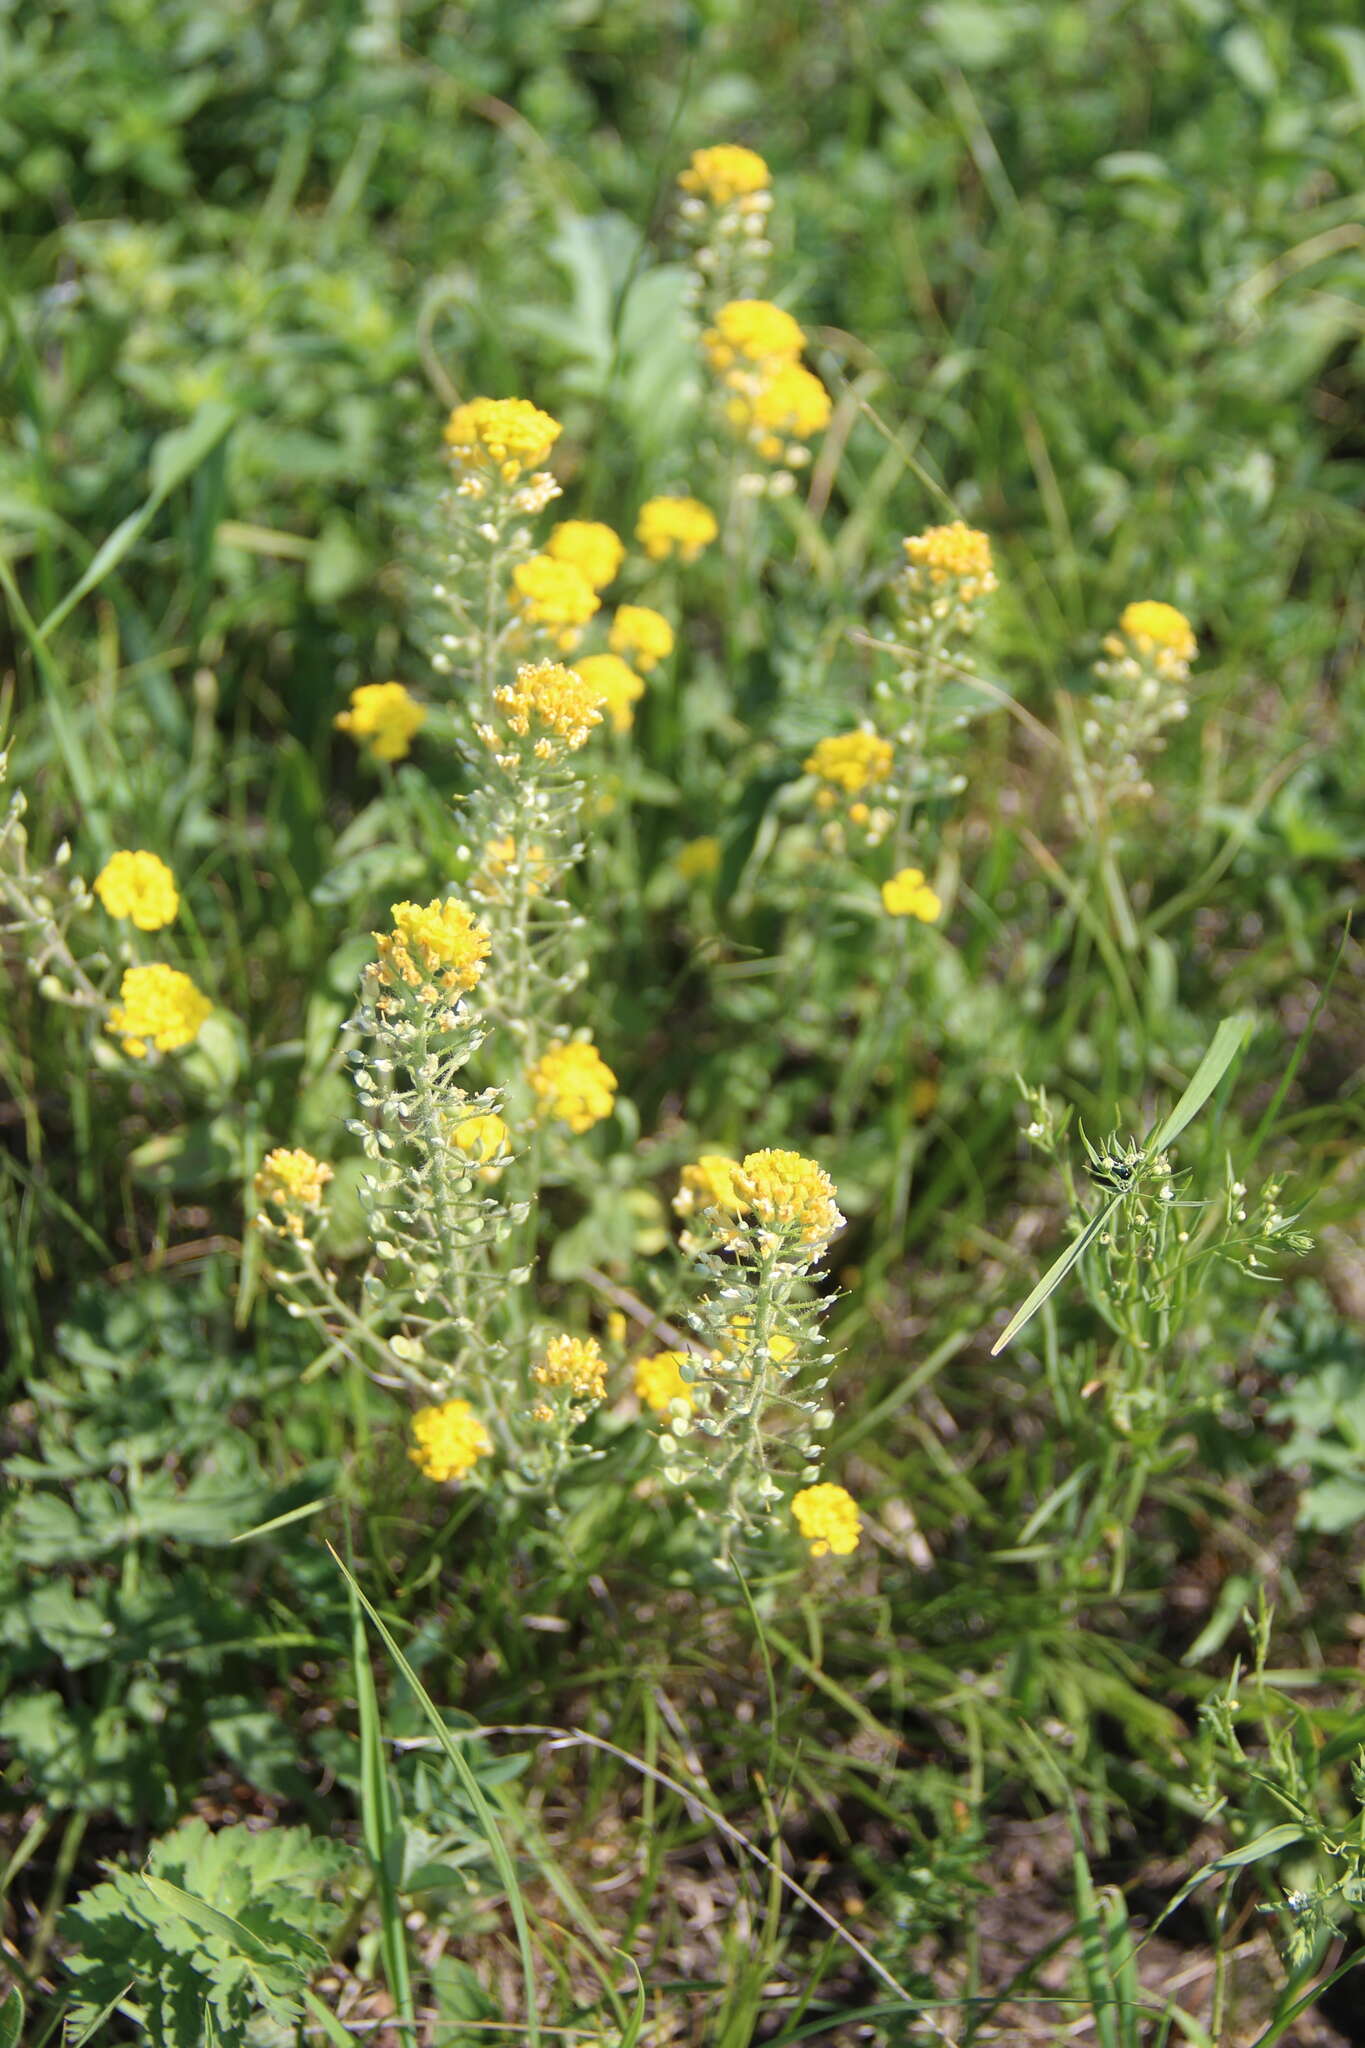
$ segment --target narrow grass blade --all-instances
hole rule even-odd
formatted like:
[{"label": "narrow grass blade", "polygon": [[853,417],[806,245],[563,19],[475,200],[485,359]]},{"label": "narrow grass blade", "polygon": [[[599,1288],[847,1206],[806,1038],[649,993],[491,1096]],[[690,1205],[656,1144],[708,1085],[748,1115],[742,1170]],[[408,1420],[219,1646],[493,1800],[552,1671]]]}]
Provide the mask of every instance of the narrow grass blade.
[{"label": "narrow grass blade", "polygon": [[1145,1148],[1149,1156],[1164,1150],[1182,1133],[1206,1102],[1246,1043],[1251,1027],[1251,1019],[1244,1015],[1237,1015],[1223,1020],[1189,1084],[1164,1122]]},{"label": "narrow grass blade", "polygon": [[1351,917],[1348,913],[1340,944],[1311,1011],[1278,1084],[1250,1140],[1248,1159],[1254,1161],[1271,1129],[1289,1092],[1310,1043],[1319,1018],[1328,1000],[1351,936]]},{"label": "narrow grass blade", "polygon": [[329,1544],[328,1549],[417,1701],[453,1767],[479,1823],[507,1897],[516,1930],[525,1994],[524,2021],[528,2048],[540,2048],[541,2039],[536,2000],[536,1966],[529,1925],[514,1866],[499,1829],[497,1819],[464,1754],[451,1735],[444,1720],[380,1616],[336,1550]]},{"label": "narrow grass blade", "polygon": [[158,439],[151,461],[152,491],[141,507],[124,519],[106,539],[74,586],[37,627],[37,639],[44,642],[78,604],[120,564],[170,493],[200,465],[228,432],[236,416],[232,408],[220,402],[207,403],[185,427],[173,430]]},{"label": "narrow grass blade", "polygon": [[1006,1347],[1062,1282],[1103,1228],[1125,1197],[1121,1193],[1112,1197],[1102,1210],[1098,1211],[1078,1236],[1036,1285],[992,1347],[991,1355],[995,1356]]},{"label": "narrow grass blade", "polygon": [[354,1586],[348,1587],[353,1629],[352,1649],[359,1722],[363,1834],[376,1885],[380,1918],[380,1939],[384,1970],[398,2019],[414,2030],[416,2024],[405,1926],[395,1883],[393,1850],[402,1836],[385,1762],[382,1728],[365,1626]]},{"label": "narrow grass blade", "polygon": [[17,2048],[21,2039],[25,2012],[24,2002],[18,1989],[16,1985],[8,1991],[0,2005],[0,2048]]}]

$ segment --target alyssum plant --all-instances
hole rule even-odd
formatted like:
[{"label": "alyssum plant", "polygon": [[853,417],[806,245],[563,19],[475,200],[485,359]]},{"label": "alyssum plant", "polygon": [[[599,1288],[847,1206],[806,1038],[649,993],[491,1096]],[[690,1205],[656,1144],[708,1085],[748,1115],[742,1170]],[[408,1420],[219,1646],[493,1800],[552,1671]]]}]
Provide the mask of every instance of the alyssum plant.
[{"label": "alyssum plant", "polygon": [[[544,464],[559,424],[524,400],[478,400],[456,407],[445,432],[453,476],[441,500],[445,562],[433,596],[446,615],[432,665],[455,685],[474,791],[459,814],[470,861],[463,894],[395,904],[362,981],[350,1058],[365,1171],[361,1192],[373,1251],[357,1292],[318,1245],[331,1167],[303,1150],[279,1147],[263,1161],[255,1184],[275,1282],[293,1314],[315,1323],[329,1351],[355,1356],[378,1380],[415,1399],[412,1456],[428,1478],[544,1497],[551,1515],[561,1480],[609,1454],[592,1429],[625,1335],[619,1310],[594,1334],[589,1304],[574,1327],[548,1322],[539,1309],[538,1195],[550,1184],[590,1190],[601,1166],[583,1140],[614,1120],[617,1078],[589,1036],[569,1030],[562,1015],[586,972],[582,922],[563,895],[588,791],[579,762],[606,712],[617,726],[646,685],[625,654],[647,671],[672,648],[669,621],[646,605],[619,606],[603,652],[576,653],[625,554],[617,535],[597,522],[563,521],[537,550],[532,525],[558,493]],[[819,1439],[833,1418],[825,1398],[830,1366],[808,1277],[842,1222],[828,1175],[799,1153],[760,1150],[740,1159],[707,1157],[683,1173],[684,1269],[675,1285],[691,1335],[639,1309],[648,1329],[672,1340],[635,1361],[634,1394],[659,1420],[664,1479],[688,1490],[727,1555],[736,1538],[785,1499],[815,1554],[851,1552],[860,1528],[852,1498],[820,1476]],[[423,713],[401,683],[358,689],[340,723],[386,759],[402,758]],[[640,516],[646,551],[657,557],[690,500],[658,500]],[[704,541],[701,521],[687,511],[693,540]]]}]

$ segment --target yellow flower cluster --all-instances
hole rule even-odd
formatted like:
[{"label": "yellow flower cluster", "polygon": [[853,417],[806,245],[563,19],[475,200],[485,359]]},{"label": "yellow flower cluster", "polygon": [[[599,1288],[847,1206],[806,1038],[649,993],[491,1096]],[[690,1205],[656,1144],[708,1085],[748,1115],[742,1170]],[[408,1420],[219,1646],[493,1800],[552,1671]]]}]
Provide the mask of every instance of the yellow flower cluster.
[{"label": "yellow flower cluster", "polygon": [[638,1399],[656,1413],[667,1414],[673,1401],[681,1401],[690,1413],[694,1406],[693,1391],[680,1370],[686,1354],[676,1351],[665,1351],[638,1359],[634,1371],[634,1389]]},{"label": "yellow flower cluster", "polygon": [[492,1112],[483,1112],[461,1119],[450,1128],[451,1143],[476,1166],[488,1167],[505,1160],[510,1150],[510,1131],[503,1118]]},{"label": "yellow flower cluster", "polygon": [[675,554],[684,565],[692,564],[717,537],[718,529],[715,517],[705,505],[692,497],[659,497],[647,501],[641,508],[637,519],[636,536],[647,555],[654,561],[664,561]]},{"label": "yellow flower cluster", "polygon": [[162,1052],[180,1049],[192,1043],[211,1013],[212,1004],[185,973],[162,964],[128,967],[121,978],[119,1002],[111,1008],[106,1028],[123,1038],[123,1052],[134,1058],[145,1058],[150,1046]]},{"label": "yellow flower cluster", "polygon": [[115,852],[102,868],[93,886],[105,910],[113,918],[130,920],[141,932],[157,931],[172,923],[178,914],[179,898],[172,870],[156,855],[143,849]]},{"label": "yellow flower cluster", "polygon": [[669,621],[656,610],[649,607],[625,604],[616,609],[608,639],[610,650],[647,674],[671,654],[674,646],[674,633]]},{"label": "yellow flower cluster", "polygon": [[825,1482],[799,1491],[792,1498],[791,1507],[802,1536],[810,1545],[811,1555],[818,1558],[830,1553],[840,1556],[851,1554],[859,1546],[860,1522],[857,1506],[851,1495],[840,1485]]},{"label": "yellow flower cluster", "polygon": [[480,980],[491,945],[490,934],[467,905],[454,898],[436,899],[423,906],[406,901],[391,905],[392,933],[374,934],[380,951],[379,980],[391,988],[397,979],[412,988],[458,994],[470,992]]},{"label": "yellow flower cluster", "polygon": [[625,547],[614,530],[604,523],[571,519],[557,524],[550,533],[545,552],[554,560],[577,569],[594,593],[600,591],[613,581],[625,557]]},{"label": "yellow flower cluster", "polygon": [[799,360],[805,344],[804,331],[790,313],[767,300],[746,298],[732,301],[718,309],[714,325],[702,334],[702,347],[713,370],[722,374],[737,367],[776,369]]},{"label": "yellow flower cluster", "polygon": [[1198,651],[1197,641],[1187,618],[1175,607],[1159,600],[1142,600],[1128,604],[1120,616],[1118,634],[1107,636],[1104,643],[1106,651],[1117,656],[1135,656],[1166,681],[1183,682]]},{"label": "yellow flower cluster", "polygon": [[577,1135],[612,1115],[618,1079],[591,1042],[577,1040],[553,1045],[532,1065],[528,1077],[542,1113],[566,1124]]},{"label": "yellow flower cluster", "polygon": [[886,781],[892,772],[893,749],[888,741],[874,732],[861,728],[847,733],[821,738],[804,763],[805,772],[815,775],[832,788],[854,796]]},{"label": "yellow flower cluster", "polygon": [[901,870],[881,887],[882,903],[887,914],[893,917],[910,917],[926,923],[934,923],[942,912],[942,901],[928,884],[922,870],[911,867]]},{"label": "yellow flower cluster", "polygon": [[441,1404],[422,1408],[413,1417],[412,1428],[415,1441],[408,1454],[426,1477],[438,1483],[464,1477],[482,1458],[492,1454],[493,1444],[489,1432],[466,1400],[456,1398]]},{"label": "yellow flower cluster", "polygon": [[616,732],[625,733],[634,723],[634,704],[644,695],[645,685],[641,677],[616,654],[607,653],[583,657],[574,663],[575,670],[598,694]]},{"label": "yellow flower cluster", "polygon": [[932,527],[902,542],[914,582],[940,590],[952,585],[954,597],[968,603],[997,589],[989,537],[959,520],[947,525]]},{"label": "yellow flower cluster", "polygon": [[443,434],[454,459],[472,471],[495,469],[505,482],[514,482],[525,471],[537,469],[544,463],[562,431],[561,424],[526,400],[479,398],[453,408]]},{"label": "yellow flower cluster", "polygon": [[601,719],[601,694],[575,670],[551,661],[521,666],[513,682],[496,690],[493,698],[511,731],[523,737],[540,728],[535,750],[540,758],[548,758],[554,752],[553,739],[561,741],[569,752],[582,746]]},{"label": "yellow flower cluster", "polygon": [[774,436],[785,434],[799,440],[808,440],[827,427],[833,406],[825,388],[811,372],[798,363],[785,363],[762,380],[750,400],[736,400],[737,404],[747,406],[744,424],[751,422],[764,433],[758,444],[761,453],[768,453]]},{"label": "yellow flower cluster", "polygon": [[542,1362],[531,1374],[535,1382],[544,1387],[568,1389],[572,1395],[593,1402],[600,1402],[606,1393],[606,1362],[595,1339],[561,1335],[548,1340]]},{"label": "yellow flower cluster", "polygon": [[694,151],[687,169],[680,174],[678,183],[685,193],[721,207],[766,191],[770,183],[769,167],[759,154],[741,145],[719,144]]},{"label": "yellow flower cluster", "polygon": [[350,709],[336,715],[334,722],[336,728],[349,734],[357,744],[365,744],[376,759],[390,763],[405,758],[409,751],[412,738],[425,722],[427,710],[415,701],[401,682],[387,681],[382,683],[361,685],[350,693]]},{"label": "yellow flower cluster", "polygon": [[582,570],[568,561],[540,553],[517,565],[513,571],[514,605],[528,621],[545,629],[561,652],[568,652],[578,645],[582,628],[600,608],[600,600]]},{"label": "yellow flower cluster", "polygon": [[254,1176],[254,1193],[262,1211],[272,1207],[282,1212],[285,1228],[295,1236],[303,1236],[305,1215],[319,1211],[322,1205],[325,1187],[333,1177],[333,1169],[303,1149],[277,1148],[268,1153]]},{"label": "yellow flower cluster", "polygon": [[751,1213],[764,1230],[792,1237],[806,1247],[825,1245],[844,1220],[836,1205],[834,1183],[818,1164],[791,1150],[766,1149],[746,1155],[734,1177],[734,1188],[746,1213]]},{"label": "yellow flower cluster", "polygon": [[674,1211],[681,1217],[688,1218],[699,1210],[718,1209],[739,1215],[745,1205],[735,1185],[740,1163],[727,1155],[702,1154],[696,1162],[684,1166],[681,1172],[679,1189],[673,1200]]}]

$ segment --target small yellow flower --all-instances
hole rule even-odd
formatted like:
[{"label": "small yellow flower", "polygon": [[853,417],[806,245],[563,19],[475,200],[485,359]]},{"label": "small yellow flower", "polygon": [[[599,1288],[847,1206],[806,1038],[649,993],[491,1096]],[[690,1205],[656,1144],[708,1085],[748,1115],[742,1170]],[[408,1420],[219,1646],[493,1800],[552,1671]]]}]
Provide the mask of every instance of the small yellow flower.
[{"label": "small yellow flower", "polygon": [[612,1115],[618,1083],[615,1075],[591,1042],[577,1040],[553,1045],[532,1065],[528,1077],[543,1114],[566,1124],[577,1135]]},{"label": "small yellow flower", "polygon": [[579,643],[582,628],[600,607],[600,600],[579,568],[541,553],[517,565],[513,572],[513,604],[529,622],[544,629],[562,653],[570,651]]},{"label": "small yellow flower", "polygon": [[704,332],[701,344],[714,371],[725,372],[737,364],[770,366],[775,370],[798,359],[806,341],[802,328],[791,315],[771,302],[759,299],[740,299],[725,304],[717,313],[714,326]]},{"label": "small yellow flower", "polygon": [[510,1149],[510,1131],[503,1118],[492,1112],[482,1112],[460,1119],[450,1127],[450,1142],[476,1166],[487,1167],[505,1161]]},{"label": "small yellow flower", "polygon": [[651,559],[661,562],[675,553],[684,564],[694,563],[718,535],[716,518],[705,505],[692,497],[660,497],[649,500],[640,508],[635,535]]},{"label": "small yellow flower", "polygon": [[591,521],[571,520],[557,524],[550,534],[545,551],[552,559],[577,569],[594,592],[600,591],[613,581],[625,557],[625,547],[616,532],[607,524]]},{"label": "small yellow flower", "polygon": [[683,191],[720,207],[767,190],[771,181],[768,165],[759,154],[741,145],[719,144],[694,151],[688,168],[680,174],[678,182]]},{"label": "small yellow flower", "polygon": [[926,923],[934,923],[942,912],[942,901],[928,884],[922,870],[910,867],[901,870],[881,886],[882,901],[887,914],[894,917],[910,917]]},{"label": "small yellow flower", "polygon": [[1127,604],[1120,618],[1118,633],[1106,637],[1104,644],[1107,651],[1116,656],[1136,657],[1168,682],[1183,682],[1198,651],[1197,641],[1189,622],[1175,607],[1158,600],[1143,600]]},{"label": "small yellow flower", "polygon": [[844,1220],[836,1205],[834,1184],[817,1164],[792,1150],[767,1149],[746,1155],[734,1177],[734,1187],[746,1209],[764,1230],[795,1238],[802,1246],[824,1246]]},{"label": "small yellow flower", "polygon": [[958,598],[968,603],[997,589],[989,537],[959,520],[946,525],[932,527],[902,542],[911,573],[937,590],[951,583]]},{"label": "small yellow flower", "polygon": [[180,1049],[192,1043],[211,1013],[212,1004],[187,975],[161,963],[127,968],[121,978],[119,1003],[111,1008],[106,1028],[124,1039],[123,1052],[134,1058],[145,1058],[149,1045],[162,1052]]},{"label": "small yellow flower", "polygon": [[540,1386],[565,1388],[574,1396],[590,1402],[601,1402],[606,1392],[606,1361],[595,1339],[561,1335],[548,1340],[541,1364],[534,1369],[532,1377]]},{"label": "small yellow flower", "polygon": [[515,898],[514,883],[520,882],[523,871],[526,900],[533,901],[545,892],[551,880],[552,864],[542,843],[532,842],[527,846],[524,859],[518,855],[515,835],[507,834],[486,842],[480,867],[471,880],[471,889],[482,896],[500,902]]},{"label": "small yellow flower", "polygon": [[438,1483],[464,1477],[480,1459],[492,1454],[493,1444],[488,1431],[467,1401],[458,1398],[417,1410],[413,1418],[412,1429],[415,1442],[408,1454],[426,1477]]},{"label": "small yellow flower", "polygon": [[172,870],[154,853],[140,850],[113,853],[92,885],[106,912],[113,918],[130,920],[140,931],[151,932],[172,924],[178,912],[179,898]]},{"label": "small yellow flower", "polygon": [[303,1149],[276,1148],[267,1154],[254,1177],[254,1194],[263,1211],[273,1206],[282,1212],[285,1228],[294,1236],[303,1236],[306,1213],[316,1213],[321,1209],[326,1185],[334,1177],[332,1168]]},{"label": "small yellow flower", "polygon": [[425,708],[416,702],[401,682],[389,681],[382,683],[361,685],[350,693],[350,710],[337,714],[334,720],[336,728],[349,734],[357,744],[365,744],[376,759],[387,762],[397,761],[407,756],[412,738],[424,723],[427,715]]},{"label": "small yellow flower", "polygon": [[560,423],[527,401],[480,398],[453,408],[443,434],[454,459],[470,470],[496,469],[505,482],[514,482],[524,471],[537,469],[544,463],[562,430]]},{"label": "small yellow flower", "polygon": [[674,856],[675,867],[685,881],[709,879],[719,871],[722,855],[721,842],[716,836],[704,835],[686,842]]},{"label": "small yellow flower", "polygon": [[840,1485],[825,1482],[798,1491],[792,1498],[791,1507],[802,1536],[810,1545],[811,1556],[818,1558],[830,1553],[840,1556],[851,1554],[858,1547],[860,1532],[859,1510],[851,1495]]},{"label": "small yellow flower", "polygon": [[808,440],[828,426],[833,407],[828,393],[818,378],[797,362],[783,364],[764,377],[750,402],[751,416],[755,425],[767,434],[789,436],[799,440]]},{"label": "small yellow flower", "polygon": [[609,1343],[618,1349],[624,1345],[628,1331],[628,1320],[622,1311],[613,1309],[609,1311],[606,1320],[606,1332]]},{"label": "small yellow flower", "polygon": [[667,619],[657,611],[648,607],[624,604],[615,613],[608,637],[610,650],[647,674],[673,651],[675,634]]},{"label": "small yellow flower", "polygon": [[391,906],[392,933],[374,934],[380,950],[379,980],[391,988],[397,979],[413,989],[433,988],[454,995],[470,992],[480,980],[491,945],[490,933],[465,904],[454,898],[435,899],[424,906],[405,901]]},{"label": "small yellow flower", "polygon": [[889,742],[874,732],[858,729],[850,732],[820,739],[804,763],[805,772],[817,775],[823,782],[850,795],[857,795],[888,780],[893,766],[893,749]]},{"label": "small yellow flower", "polygon": [[679,1188],[673,1200],[673,1208],[680,1217],[687,1218],[699,1210],[718,1209],[736,1215],[743,1212],[745,1204],[736,1187],[740,1163],[727,1155],[703,1154],[693,1163],[684,1166],[681,1171]]},{"label": "small yellow flower", "polygon": [[[742,1313],[728,1319],[728,1331],[737,1348],[742,1352],[750,1350],[753,1343],[754,1318],[749,1313]],[[798,1348],[796,1340],[783,1332],[772,1332],[768,1338],[767,1350],[774,1363],[782,1364],[795,1354]]]},{"label": "small yellow flower", "polygon": [[681,1401],[690,1413],[695,1404],[693,1390],[680,1372],[686,1354],[676,1351],[664,1351],[653,1355],[639,1358],[634,1369],[634,1388],[638,1399],[656,1413],[667,1414],[673,1401]]},{"label": "small yellow flower", "polygon": [[[602,718],[602,694],[575,669],[550,661],[519,667],[514,682],[495,691],[494,700],[511,731],[525,738],[535,729],[562,741],[567,751],[574,751],[583,745]],[[542,751],[542,742],[537,742],[537,751]]]},{"label": "small yellow flower", "polygon": [[644,694],[646,687],[641,677],[618,655],[609,653],[585,656],[575,661],[574,668],[584,681],[597,691],[616,732],[623,733],[631,729],[634,721],[634,706]]}]

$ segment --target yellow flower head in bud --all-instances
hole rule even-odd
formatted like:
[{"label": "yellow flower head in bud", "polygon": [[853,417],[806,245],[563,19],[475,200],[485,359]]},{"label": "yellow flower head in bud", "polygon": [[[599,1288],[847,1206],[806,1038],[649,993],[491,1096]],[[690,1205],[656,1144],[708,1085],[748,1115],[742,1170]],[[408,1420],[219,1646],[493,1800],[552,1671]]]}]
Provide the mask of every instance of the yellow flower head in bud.
[{"label": "yellow flower head in bud", "polygon": [[529,1079],[543,1115],[565,1123],[577,1135],[612,1115],[618,1086],[617,1077],[590,1042],[574,1041],[552,1045],[530,1068]]},{"label": "yellow flower head in bud", "polygon": [[828,393],[818,378],[798,363],[784,363],[765,376],[751,401],[752,419],[756,426],[768,434],[786,435],[798,440],[808,440],[828,426],[833,407]]},{"label": "yellow flower head in bud", "polygon": [[704,835],[686,842],[674,855],[674,864],[679,874],[687,881],[702,880],[712,877],[719,871],[722,855],[721,842],[716,836]]},{"label": "yellow flower head in bud", "polygon": [[391,906],[392,933],[374,934],[380,950],[379,978],[387,987],[399,980],[411,988],[456,995],[470,992],[480,980],[491,945],[489,930],[477,921],[469,907],[455,898],[435,899],[424,906],[405,901]]},{"label": "yellow flower head in bud", "polygon": [[967,602],[991,593],[997,588],[989,538],[985,533],[968,527],[960,520],[947,525],[932,527],[902,542],[910,568],[937,590],[952,582],[959,598]]},{"label": "yellow flower head in bud", "polygon": [[821,1483],[797,1492],[792,1498],[791,1507],[802,1536],[809,1543],[812,1556],[818,1558],[830,1553],[840,1556],[849,1555],[858,1547],[860,1532],[859,1514],[855,1501],[843,1487],[830,1483]]},{"label": "yellow flower head in bud", "polygon": [[333,1178],[333,1169],[303,1149],[277,1148],[268,1153],[254,1177],[254,1193],[262,1211],[273,1208],[281,1212],[285,1228],[295,1236],[303,1236],[306,1215],[321,1211],[326,1184]]},{"label": "yellow flower head in bud", "polygon": [[600,600],[579,568],[541,553],[517,565],[513,572],[513,604],[529,622],[547,631],[560,651],[570,651],[581,639],[581,629],[600,607]]},{"label": "yellow flower head in bud", "polygon": [[415,701],[401,682],[388,681],[383,683],[361,685],[351,692],[349,709],[334,718],[336,728],[349,734],[356,743],[365,745],[376,759],[390,763],[407,757],[412,738],[425,722],[427,710]]},{"label": "yellow flower head in bud", "polygon": [[440,1483],[463,1477],[483,1458],[492,1453],[493,1443],[488,1431],[467,1401],[459,1398],[418,1410],[411,1421],[414,1443],[408,1454],[427,1479]]},{"label": "yellow flower head in bud", "polygon": [[680,174],[678,182],[683,191],[719,207],[766,190],[770,183],[770,171],[764,159],[755,152],[741,145],[719,144],[694,151],[687,169]]},{"label": "yellow flower head in bud", "polygon": [[443,434],[454,460],[473,471],[493,469],[507,482],[513,482],[525,471],[537,469],[544,463],[562,430],[560,423],[525,400],[479,398],[453,408]]},{"label": "yellow flower head in bud", "polygon": [[620,734],[630,730],[634,721],[634,706],[644,694],[645,685],[641,677],[618,655],[609,653],[586,656],[574,662],[574,666],[579,675],[598,693],[615,731]]},{"label": "yellow flower head in bud", "polygon": [[567,1389],[574,1397],[595,1403],[604,1399],[606,1388],[606,1362],[596,1341],[590,1337],[582,1338],[561,1335],[548,1340],[541,1364],[534,1369],[532,1377],[540,1386]]},{"label": "yellow flower head in bud", "polygon": [[762,299],[739,299],[720,307],[713,326],[703,333],[702,344],[711,367],[722,374],[737,365],[778,367],[798,360],[804,346],[804,333],[797,321],[782,308]]},{"label": "yellow flower head in bud", "polygon": [[717,537],[718,529],[715,517],[705,505],[692,497],[660,497],[649,500],[640,509],[635,534],[650,559],[662,561],[675,554],[685,564],[692,564]]},{"label": "yellow flower head in bud", "polygon": [[1125,607],[1119,622],[1120,631],[1129,638],[1139,656],[1151,660],[1160,668],[1165,663],[1172,673],[1177,667],[1182,676],[1197,653],[1197,641],[1187,618],[1173,606],[1158,600],[1144,600],[1131,603]]},{"label": "yellow flower head in bud", "polygon": [[510,1131],[503,1118],[492,1112],[483,1112],[460,1119],[450,1126],[450,1142],[476,1166],[485,1167],[504,1162],[510,1151]]},{"label": "yellow flower head in bud", "polygon": [[575,670],[551,661],[521,666],[513,683],[495,690],[494,701],[512,732],[524,737],[534,730],[562,741],[569,752],[582,746],[602,717],[602,695]]},{"label": "yellow flower head in bud", "polygon": [[736,1184],[740,1163],[726,1155],[704,1154],[695,1162],[684,1166],[681,1172],[679,1189],[673,1200],[673,1208],[680,1217],[686,1218],[701,1210],[716,1209],[735,1215],[742,1213],[745,1204]]},{"label": "yellow flower head in bud", "polygon": [[[749,1313],[742,1313],[729,1319],[728,1331],[737,1348],[742,1352],[751,1350],[753,1345],[754,1318]],[[784,1363],[796,1353],[798,1346],[793,1338],[782,1332],[770,1333],[766,1347],[769,1355],[776,1364]]]},{"label": "yellow flower head in bud", "polygon": [[761,1228],[794,1239],[803,1246],[824,1246],[844,1220],[835,1203],[835,1188],[829,1176],[816,1163],[793,1151],[767,1149],[746,1155],[733,1179],[736,1191]]},{"label": "yellow flower head in bud", "polygon": [[682,1402],[690,1413],[694,1405],[693,1391],[680,1370],[685,1355],[677,1351],[664,1351],[653,1355],[639,1358],[634,1369],[634,1389],[638,1399],[656,1413],[667,1414],[673,1400]]},{"label": "yellow flower head in bud", "polygon": [[942,901],[928,884],[922,871],[912,867],[903,869],[881,886],[881,893],[884,909],[891,917],[910,917],[926,923],[934,923],[942,912]]},{"label": "yellow flower head in bud", "polygon": [[151,932],[172,924],[178,912],[179,900],[173,872],[156,854],[144,850],[115,852],[96,877],[93,887],[105,910],[111,917],[130,920],[140,931]]},{"label": "yellow flower head in bud", "polygon": [[667,619],[657,611],[648,607],[624,604],[616,610],[608,636],[610,650],[647,674],[673,651],[675,634]]},{"label": "yellow flower head in bud", "polygon": [[571,520],[556,524],[550,535],[544,551],[554,560],[577,569],[593,591],[600,591],[613,581],[625,557],[625,546],[611,526],[599,522]]},{"label": "yellow flower head in bud", "polygon": [[890,777],[893,763],[893,750],[889,742],[874,732],[859,729],[850,732],[821,739],[804,762],[805,771],[819,777],[823,782],[853,797],[885,781]]},{"label": "yellow flower head in bud", "polygon": [[129,967],[122,975],[119,1002],[111,1007],[106,1028],[123,1039],[123,1052],[134,1058],[144,1058],[150,1046],[159,1051],[177,1050],[192,1043],[211,1013],[211,1002],[184,973],[161,964]]}]

